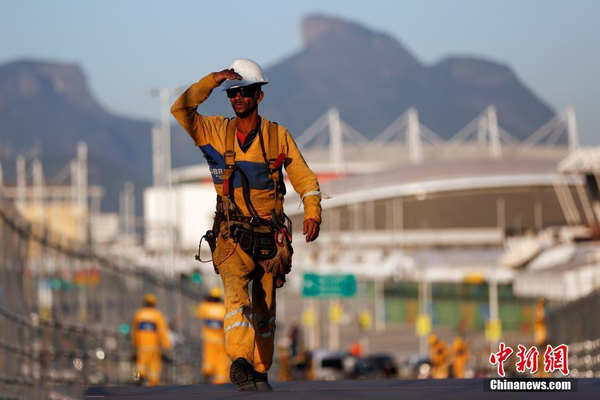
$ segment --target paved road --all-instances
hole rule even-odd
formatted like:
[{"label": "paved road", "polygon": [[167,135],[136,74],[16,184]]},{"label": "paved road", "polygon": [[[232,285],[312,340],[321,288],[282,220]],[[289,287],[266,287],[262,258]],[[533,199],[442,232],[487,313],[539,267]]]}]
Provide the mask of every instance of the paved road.
[{"label": "paved road", "polygon": [[233,385],[214,386],[210,385],[146,388],[95,388],[86,390],[86,399],[133,400],[162,400],[167,399],[182,400],[247,398],[252,399],[266,398],[291,400],[302,399],[318,400],[323,399],[410,399],[435,400],[508,399],[512,400],[563,399],[589,399],[600,398],[600,379],[578,380],[578,391],[569,393],[529,392],[492,393],[483,391],[483,381],[479,379],[462,380],[451,379],[447,380],[410,380],[313,382],[290,382],[273,384],[275,391],[270,393],[255,393],[249,394],[237,392]]}]

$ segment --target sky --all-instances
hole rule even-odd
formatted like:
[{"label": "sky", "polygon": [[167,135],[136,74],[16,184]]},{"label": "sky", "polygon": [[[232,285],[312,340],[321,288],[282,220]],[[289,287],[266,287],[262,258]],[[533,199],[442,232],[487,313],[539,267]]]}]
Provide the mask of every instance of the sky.
[{"label": "sky", "polygon": [[93,93],[107,109],[120,115],[157,120],[160,112],[158,100],[147,95],[148,88],[177,86],[195,81],[209,72],[224,69],[236,58],[250,58],[267,67],[301,49],[300,23],[304,15],[320,13],[360,23],[371,29],[387,33],[400,41],[423,63],[430,65],[448,56],[480,56],[508,65],[529,88],[558,112],[570,105],[575,106],[581,142],[588,145],[600,145],[600,78],[600,30],[597,25],[600,14],[600,1],[592,0],[502,0],[326,1],[303,0],[298,2],[266,1],[227,2],[135,0],[120,1],[42,0],[0,0],[0,64],[23,58],[80,64],[87,76]]}]

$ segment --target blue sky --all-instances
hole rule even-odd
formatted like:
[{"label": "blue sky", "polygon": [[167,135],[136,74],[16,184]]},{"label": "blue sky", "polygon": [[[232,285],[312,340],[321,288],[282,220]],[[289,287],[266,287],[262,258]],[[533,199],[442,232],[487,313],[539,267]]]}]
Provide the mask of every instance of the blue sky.
[{"label": "blue sky", "polygon": [[16,1],[0,0],[0,38],[0,63],[24,57],[81,64],[89,79],[92,89],[103,105],[117,114],[158,119],[159,103],[145,94],[145,89],[154,86],[173,86],[194,81],[211,71],[226,68],[234,58],[247,57],[267,66],[301,49],[300,20],[308,13],[325,13],[361,23],[372,29],[383,31],[397,38],[424,63],[431,64],[449,55],[477,55],[508,64],[529,87],[557,111],[571,104],[576,108],[581,139],[584,144],[600,144],[600,96],[600,30],[597,25],[600,14],[600,1],[512,0],[327,1],[285,2],[281,1],[223,2],[134,0],[120,1],[51,1],[45,0]]}]

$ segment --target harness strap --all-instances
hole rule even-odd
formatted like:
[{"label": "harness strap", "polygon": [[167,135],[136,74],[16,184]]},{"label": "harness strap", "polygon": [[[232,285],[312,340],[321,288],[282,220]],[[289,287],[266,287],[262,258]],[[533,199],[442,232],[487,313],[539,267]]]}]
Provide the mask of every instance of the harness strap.
[{"label": "harness strap", "polygon": [[225,151],[224,155],[225,161],[225,170],[223,173],[223,194],[226,198],[233,194],[232,187],[232,176],[235,169],[235,157],[234,144],[236,133],[237,121],[234,117],[228,124],[226,129],[225,146]]},{"label": "harness strap", "polygon": [[270,122],[269,127],[269,158],[268,162],[270,171],[270,176],[274,183],[275,189],[275,216],[280,217],[283,213],[283,199],[285,195],[285,186],[281,169],[286,157],[285,153],[278,153],[279,147],[278,137],[279,137],[278,131],[279,125],[274,122]]},{"label": "harness strap", "polygon": [[[283,216],[283,200],[285,193],[285,186],[281,169],[286,157],[284,153],[278,154],[279,143],[278,138],[278,131],[279,125],[274,122],[269,122],[268,131],[268,155],[266,150],[262,130],[259,130],[259,138],[264,160],[269,165],[269,175],[274,184],[275,196],[275,203],[273,209],[277,217]],[[234,145],[236,136],[237,122],[235,118],[228,123],[226,132],[225,143],[225,169],[223,173],[223,197],[230,200],[233,196],[233,174],[236,169]],[[246,205],[250,214],[260,220],[255,208],[251,202],[250,197],[250,192],[247,178],[241,172],[242,188]]]}]

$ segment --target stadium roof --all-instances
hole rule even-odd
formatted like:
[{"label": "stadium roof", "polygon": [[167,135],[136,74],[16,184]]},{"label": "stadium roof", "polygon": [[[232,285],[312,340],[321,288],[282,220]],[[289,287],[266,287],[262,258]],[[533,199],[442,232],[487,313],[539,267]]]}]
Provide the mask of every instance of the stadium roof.
[{"label": "stadium roof", "polygon": [[[532,186],[552,186],[557,178],[556,166],[565,153],[560,156],[552,154],[545,158],[532,159],[525,157],[513,157],[496,160],[485,158],[434,160],[421,164],[404,164],[388,170],[351,176],[322,183],[321,190],[332,198],[322,203],[324,208],[365,201],[406,196],[414,196],[426,198],[427,194],[451,191],[484,189],[499,187]],[[291,214],[297,213],[296,207],[287,207]]]}]

